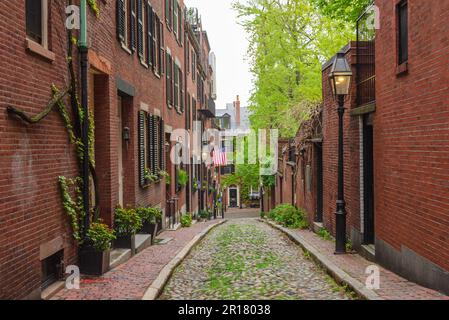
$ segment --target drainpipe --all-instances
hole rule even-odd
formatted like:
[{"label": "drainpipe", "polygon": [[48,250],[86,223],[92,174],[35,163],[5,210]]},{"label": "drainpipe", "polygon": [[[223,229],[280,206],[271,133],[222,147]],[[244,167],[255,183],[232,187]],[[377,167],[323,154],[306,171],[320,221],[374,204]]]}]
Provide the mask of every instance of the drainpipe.
[{"label": "drainpipe", "polygon": [[83,111],[82,134],[82,142],[84,147],[83,154],[82,170],[83,190],[83,204],[85,212],[84,227],[84,240],[86,237],[87,231],[90,226],[90,205],[89,200],[90,194],[89,190],[90,184],[89,177],[90,173],[89,164],[89,137],[88,139],[89,123],[88,96],[88,56],[87,33],[87,5],[86,0],[80,0],[80,28],[81,26],[80,34],[79,47],[81,71],[81,103]]}]

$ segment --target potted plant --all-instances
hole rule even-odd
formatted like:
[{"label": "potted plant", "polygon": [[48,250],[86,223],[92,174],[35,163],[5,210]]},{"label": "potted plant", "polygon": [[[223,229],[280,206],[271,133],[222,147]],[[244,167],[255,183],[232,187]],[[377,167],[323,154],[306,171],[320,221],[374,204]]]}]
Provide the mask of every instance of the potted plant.
[{"label": "potted plant", "polygon": [[169,185],[170,185],[171,181],[171,177],[170,177],[169,173],[163,170],[159,170],[159,176],[161,179],[165,179],[166,184]]},{"label": "potted plant", "polygon": [[185,228],[191,227],[192,223],[192,215],[189,213],[185,213],[187,214],[182,215],[181,220],[181,225],[184,229]]},{"label": "potted plant", "polygon": [[80,268],[81,273],[88,275],[100,276],[109,270],[110,262],[110,250],[112,241],[116,239],[114,232],[106,225],[102,223],[92,223],[87,233],[87,241],[82,245],[79,256]]},{"label": "potted plant", "polygon": [[117,237],[113,245],[117,248],[130,248],[134,254],[135,250],[135,235],[142,226],[142,220],[134,209],[127,209],[118,207],[115,212],[115,231]]},{"label": "potted plant", "polygon": [[178,185],[181,187],[185,187],[187,185],[189,177],[187,171],[180,169],[178,172]]},{"label": "potted plant", "polygon": [[200,182],[198,181],[194,181],[193,183],[193,187],[194,191],[198,191],[200,188]]},{"label": "potted plant", "polygon": [[142,226],[140,230],[140,232],[146,234],[150,234],[152,237],[152,244],[157,234],[157,230],[158,222],[161,221],[162,217],[162,212],[159,208],[149,207],[142,207],[137,209],[136,210],[137,214],[139,215],[142,221]]},{"label": "potted plant", "polygon": [[147,168],[145,168],[144,173],[144,177],[146,184],[150,184],[159,181],[159,176],[157,175],[152,174],[150,170]]},{"label": "potted plant", "polygon": [[209,219],[209,212],[206,210],[200,210],[199,212],[199,216],[202,221],[207,221],[205,220]]}]

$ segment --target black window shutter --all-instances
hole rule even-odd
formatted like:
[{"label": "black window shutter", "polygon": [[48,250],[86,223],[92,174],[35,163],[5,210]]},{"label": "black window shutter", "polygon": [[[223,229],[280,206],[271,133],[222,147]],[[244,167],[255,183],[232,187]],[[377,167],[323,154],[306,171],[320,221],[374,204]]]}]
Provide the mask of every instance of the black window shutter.
[{"label": "black window shutter", "polygon": [[140,111],[138,117],[138,140],[139,146],[138,150],[139,158],[138,156],[139,170],[139,178],[140,186],[143,187],[145,186],[145,148],[145,127],[146,115],[144,111]]},{"label": "black window shutter", "polygon": [[152,174],[157,174],[157,158],[156,156],[157,152],[156,148],[157,148],[156,144],[157,136],[157,125],[155,119],[157,118],[151,114],[150,119],[150,123],[149,127],[150,131],[150,139],[149,139],[151,154],[150,153],[151,168]]},{"label": "black window shutter", "polygon": [[185,93],[184,86],[183,77],[183,73],[180,68],[179,74],[180,92],[180,107],[181,113],[183,113],[185,108],[184,105],[185,100],[184,102],[185,96],[184,98]]},{"label": "black window shutter", "polygon": [[153,67],[153,30],[154,22],[153,17],[154,19],[154,13],[152,8],[149,3],[148,1],[147,3],[147,36],[146,34],[147,40],[147,44],[146,42],[147,50],[147,60],[149,65]]},{"label": "black window shutter", "polygon": [[117,0],[117,7],[116,11],[117,17],[117,35],[118,39],[121,43],[125,41],[125,4],[124,0]]},{"label": "black window shutter", "polygon": [[130,41],[131,51],[134,52],[135,52],[136,48],[136,0],[130,0]]},{"label": "black window shutter", "polygon": [[159,162],[161,170],[166,170],[165,161],[165,126],[164,121],[161,117],[159,120],[159,129],[160,133],[159,148],[160,149],[159,156]]},{"label": "black window shutter", "polygon": [[137,0],[137,42],[138,54],[141,59],[145,58],[144,57],[144,44],[143,46],[144,34],[143,15],[144,13],[142,9],[142,0]]},{"label": "black window shutter", "polygon": [[154,139],[154,131],[153,126],[154,124],[153,119],[153,115],[148,115],[148,158],[150,162],[149,170],[151,171],[151,174],[155,174],[153,157],[154,155],[153,141]]}]

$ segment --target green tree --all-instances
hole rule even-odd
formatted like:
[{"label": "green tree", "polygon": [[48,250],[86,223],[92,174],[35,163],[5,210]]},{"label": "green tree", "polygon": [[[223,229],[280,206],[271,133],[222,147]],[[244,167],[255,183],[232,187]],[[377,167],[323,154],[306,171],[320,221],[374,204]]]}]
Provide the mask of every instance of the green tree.
[{"label": "green tree", "polygon": [[322,13],[332,18],[346,21],[346,22],[354,24],[359,16],[368,5],[374,1],[370,0],[314,0],[315,4],[320,8]]},{"label": "green tree", "polygon": [[240,22],[250,36],[249,56],[251,63],[251,71],[254,76],[254,85],[249,107],[252,113],[250,118],[253,129],[268,128],[278,128],[281,137],[290,137],[294,136],[301,122],[308,118],[310,108],[320,103],[322,94],[321,66],[326,61],[353,38],[354,32],[352,25],[341,20],[337,20],[321,13],[314,0],[241,0],[233,5],[239,16]]}]

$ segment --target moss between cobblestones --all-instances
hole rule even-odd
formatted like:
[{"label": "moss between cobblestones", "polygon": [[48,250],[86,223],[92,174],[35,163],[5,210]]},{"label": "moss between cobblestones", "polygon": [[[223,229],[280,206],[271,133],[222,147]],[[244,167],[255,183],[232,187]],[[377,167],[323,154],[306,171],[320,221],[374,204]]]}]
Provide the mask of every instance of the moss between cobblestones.
[{"label": "moss between cobblestones", "polygon": [[351,297],[335,283],[331,283],[324,272],[304,255],[302,250],[281,233],[256,220],[248,219],[241,219],[218,227],[205,238],[175,272],[161,295],[161,299],[226,300],[244,300],[262,299],[285,300],[310,299],[347,299]]}]

